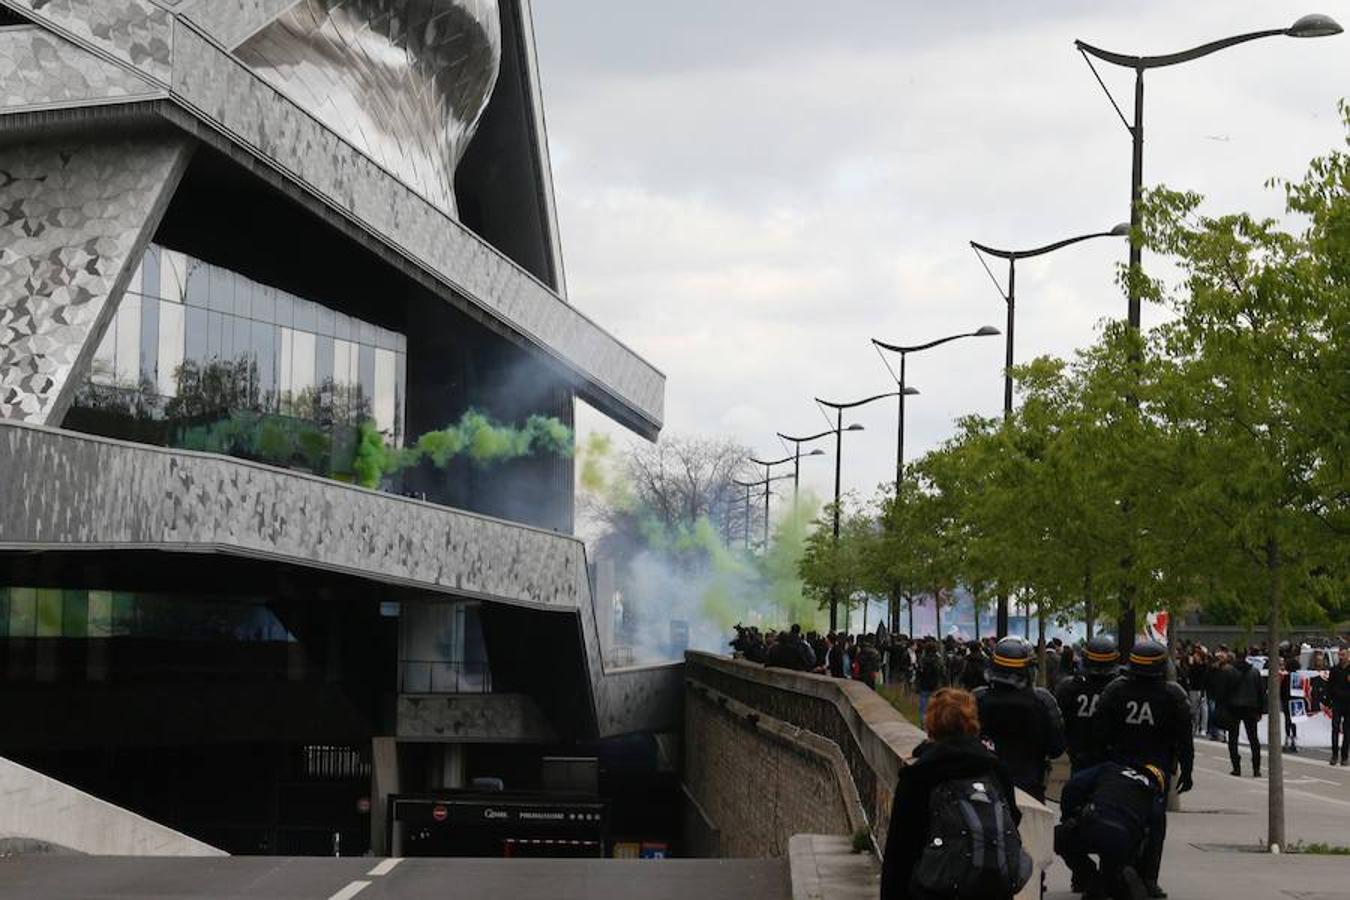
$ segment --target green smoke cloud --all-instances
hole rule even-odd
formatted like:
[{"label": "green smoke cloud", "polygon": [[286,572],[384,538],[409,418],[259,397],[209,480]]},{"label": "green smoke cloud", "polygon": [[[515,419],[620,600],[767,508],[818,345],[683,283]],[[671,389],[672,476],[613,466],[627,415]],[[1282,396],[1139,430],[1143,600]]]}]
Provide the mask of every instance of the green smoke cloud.
[{"label": "green smoke cloud", "polygon": [[464,413],[457,424],[421,435],[411,448],[388,447],[370,422],[362,423],[353,467],[358,483],[368,487],[376,487],[381,478],[429,459],[436,467],[444,468],[454,457],[465,456],[484,466],[533,454],[549,454],[566,458],[572,457],[575,449],[572,429],[556,418],[532,414],[521,428],[495,422],[482,412],[472,409]]}]

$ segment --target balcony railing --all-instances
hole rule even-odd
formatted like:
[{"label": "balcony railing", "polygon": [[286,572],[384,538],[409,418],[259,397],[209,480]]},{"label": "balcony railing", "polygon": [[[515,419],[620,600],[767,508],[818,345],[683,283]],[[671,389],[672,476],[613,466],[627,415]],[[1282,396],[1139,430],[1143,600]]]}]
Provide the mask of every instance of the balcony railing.
[{"label": "balcony railing", "polygon": [[487,663],[437,660],[400,660],[400,693],[458,694],[483,694],[492,692],[491,674]]}]

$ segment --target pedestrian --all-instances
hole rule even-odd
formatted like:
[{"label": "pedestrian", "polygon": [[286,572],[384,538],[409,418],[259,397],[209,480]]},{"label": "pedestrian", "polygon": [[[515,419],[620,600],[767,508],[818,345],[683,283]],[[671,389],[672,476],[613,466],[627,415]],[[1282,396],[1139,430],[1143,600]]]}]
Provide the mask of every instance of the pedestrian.
[{"label": "pedestrian", "polygon": [[[1179,766],[1178,793],[1184,793],[1193,787],[1194,748],[1188,699],[1183,688],[1167,680],[1168,654],[1165,646],[1155,640],[1144,640],[1134,645],[1129,656],[1126,677],[1115,680],[1102,692],[1093,721],[1094,737],[1107,759],[1135,768],[1153,766],[1164,774],[1164,797]],[[1149,826],[1147,844],[1141,856],[1138,871],[1144,882],[1148,898],[1160,898],[1168,896],[1158,883],[1166,831],[1166,804],[1160,804]]]},{"label": "pedestrian", "polygon": [[1071,773],[1076,773],[1105,761],[1103,755],[1095,740],[1092,721],[1102,693],[1110,683],[1119,676],[1119,653],[1114,638],[1106,634],[1099,634],[1089,641],[1084,652],[1084,671],[1061,682],[1056,692],[1056,698],[1064,724],[1067,748],[1071,765]]},{"label": "pedestrian", "polygon": [[960,679],[962,689],[973,692],[979,688],[987,686],[987,662],[980,644],[976,642],[972,642],[969,647]]},{"label": "pedestrian", "polygon": [[1350,751],[1350,730],[1346,724],[1350,719],[1350,648],[1342,647],[1339,651],[1337,664],[1329,670],[1323,694],[1324,701],[1331,707],[1331,765],[1338,765],[1337,753],[1339,749],[1339,765],[1346,766]]},{"label": "pedestrian", "polygon": [[[1004,764],[980,742],[976,703],[971,694],[960,689],[941,688],[930,697],[923,722],[928,738],[915,749],[913,762],[900,768],[891,809],[905,812],[891,817],[881,875],[881,900],[959,896],[1005,900],[1014,896],[1027,882],[1033,865],[1022,847],[1016,827],[1022,816],[1016,805],[1014,785]],[[953,884],[967,888],[966,892],[939,891]],[[1003,853],[985,851],[985,847],[1002,847]],[[966,809],[978,827],[972,828]]]},{"label": "pedestrian", "polygon": [[875,637],[870,634],[865,634],[860,639],[861,646],[858,655],[858,672],[857,679],[871,687],[876,689],[882,662],[881,657],[875,646]]},{"label": "pedestrian", "polygon": [[1298,754],[1297,737],[1297,725],[1293,720],[1292,700],[1293,678],[1298,669],[1298,660],[1296,656],[1292,656],[1289,648],[1284,647],[1282,657],[1279,661],[1280,667],[1280,702],[1284,733],[1284,750],[1293,754]]},{"label": "pedestrian", "polygon": [[917,672],[915,677],[920,721],[926,720],[926,710],[930,696],[942,686],[943,676],[943,664],[938,655],[938,644],[930,638],[924,641],[917,667]]},{"label": "pedestrian", "polygon": [[[1261,774],[1261,749],[1258,724],[1266,705],[1266,681],[1247,659],[1247,652],[1244,647],[1237,651],[1236,659],[1227,672],[1223,693],[1228,731],[1228,746],[1233,776],[1241,777],[1239,746],[1239,729],[1246,730],[1252,758],[1253,777],[1259,778]],[[1268,659],[1268,664],[1279,664],[1276,660]]]},{"label": "pedestrian", "polygon": [[1203,648],[1197,645],[1192,650],[1181,682],[1186,689],[1191,708],[1193,733],[1197,735],[1203,734],[1207,731],[1208,707],[1205,691],[1209,672],[1209,667]]},{"label": "pedestrian", "polygon": [[1044,800],[1050,761],[1062,755],[1065,749],[1064,732],[1057,701],[1046,689],[1034,686],[1036,656],[1033,647],[1021,638],[1009,636],[996,643],[989,675],[990,686],[975,691],[982,736],[992,744],[994,751],[1007,767],[1015,784],[1040,801]]}]

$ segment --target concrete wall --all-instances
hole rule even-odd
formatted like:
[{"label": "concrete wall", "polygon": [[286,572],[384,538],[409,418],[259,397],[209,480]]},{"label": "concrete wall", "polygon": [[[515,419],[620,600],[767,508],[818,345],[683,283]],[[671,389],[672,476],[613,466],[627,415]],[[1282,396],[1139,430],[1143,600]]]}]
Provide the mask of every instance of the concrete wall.
[{"label": "concrete wall", "polygon": [[0,852],[34,850],[104,855],[149,856],[225,856],[224,852],[8,760],[0,759]]},{"label": "concrete wall", "polygon": [[[884,849],[896,778],[924,734],[902,718],[884,698],[861,683],[778,669],[690,650],[685,659],[686,705],[685,788],[719,835],[721,856],[786,856],[791,836],[802,833],[847,835],[864,826],[871,832],[875,847]],[[1023,814],[1021,831],[1025,847],[1038,867],[1022,896],[1039,896],[1039,871],[1052,860],[1053,815],[1047,807],[1019,791],[1016,799]]]}]

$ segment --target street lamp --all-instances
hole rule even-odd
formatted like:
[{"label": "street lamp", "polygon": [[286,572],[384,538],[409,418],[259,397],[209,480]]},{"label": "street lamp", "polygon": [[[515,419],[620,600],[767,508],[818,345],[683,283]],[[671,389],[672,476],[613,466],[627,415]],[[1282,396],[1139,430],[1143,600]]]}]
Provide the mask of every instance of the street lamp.
[{"label": "street lamp", "polygon": [[[794,512],[796,512],[799,492],[799,483],[800,463],[802,456],[800,443],[821,437],[833,432],[822,432],[821,434],[799,440],[786,437],[780,433],[779,437],[785,440],[792,440],[797,441],[794,454],[779,460],[769,461],[760,460],[754,457],[748,457],[751,463],[764,466],[766,480],[772,467],[790,462],[794,463],[793,478],[793,488]],[[811,457],[824,455],[824,451],[817,448],[805,455]],[[767,536],[767,521],[769,513],[767,491],[766,489],[765,511]]]},{"label": "street lamp", "polygon": [[874,338],[871,341],[879,353],[884,350],[900,353],[900,370],[898,376],[882,354],[882,360],[897,383],[899,402],[897,436],[896,467],[895,487],[897,499],[900,495],[903,478],[905,410],[905,397],[909,395],[917,395],[919,391],[906,385],[906,361],[909,354],[933,348],[962,338],[993,336],[1001,334],[997,328],[990,326],[982,326],[974,332],[955,334],[921,344],[904,346],[886,343]]},{"label": "street lamp", "polygon": [[[1266,37],[1283,36],[1298,38],[1326,37],[1342,33],[1343,29],[1333,18],[1319,14],[1310,14],[1300,18],[1287,28],[1270,29],[1231,36],[1176,53],[1152,56],[1138,56],[1106,51],[1076,39],[1075,46],[1082,55],[1132,138],[1131,203],[1128,296],[1128,326],[1137,332],[1141,323],[1140,275],[1142,256],[1141,209],[1143,174],[1143,116],[1144,74],[1146,70],[1189,62],[1229,47]],[[1135,71],[1133,122],[1128,121],[1093,65],[1091,57]],[[1135,627],[1135,609],[1128,603],[1118,624],[1118,643],[1123,654],[1133,646]]]},{"label": "street lamp", "polygon": [[[769,526],[768,521],[770,486],[773,481],[786,480],[787,476],[769,477],[766,466],[766,475],[765,479],[749,482],[733,479],[732,484],[746,488],[745,539],[745,550],[750,550],[749,532],[750,528],[751,488],[763,486],[765,494],[765,509],[764,542],[763,546],[766,552],[769,540]],[[751,459],[752,463],[758,461]]]},{"label": "street lamp", "polygon": [[[1015,316],[1015,267],[1018,260],[1047,254],[1067,246],[1095,238],[1127,236],[1130,232],[1129,223],[1121,223],[1106,231],[1080,235],[1028,250],[1000,250],[971,240],[970,244],[998,290],[1006,305],[1005,358],[1003,412],[1005,421],[1011,417],[1013,406],[1013,383]],[[1007,595],[1001,592],[997,601],[996,633],[999,638],[1006,636],[1008,629],[1009,608]],[[1008,260],[1008,275],[1006,291],[985,262],[981,253]]]},{"label": "street lamp", "polygon": [[[852,402],[838,403],[815,398],[816,403],[836,410],[836,426],[831,432],[836,436],[836,455],[833,524],[833,538],[836,546],[840,535],[841,509],[842,435],[844,431],[864,431],[862,424],[854,424],[845,429],[842,423],[842,417],[844,409],[854,409],[882,399],[904,395],[904,390],[876,395]],[[837,588],[832,588],[830,603],[830,628],[833,632],[837,627],[837,611],[838,603]],[[915,394],[917,390],[909,389]]]},{"label": "street lamp", "polygon": [[1005,303],[1007,315],[1005,345],[1004,414],[1005,420],[1011,416],[1013,401],[1012,369],[1014,365],[1015,296],[1015,268],[1017,260],[1044,255],[1072,244],[1098,238],[1128,236],[1132,227],[1127,223],[1121,223],[1106,231],[1076,236],[1039,247],[1023,251],[997,249],[971,240],[970,244],[983,266],[984,260],[980,253],[1008,260],[1008,278],[1006,291],[986,265],[984,265]]}]

